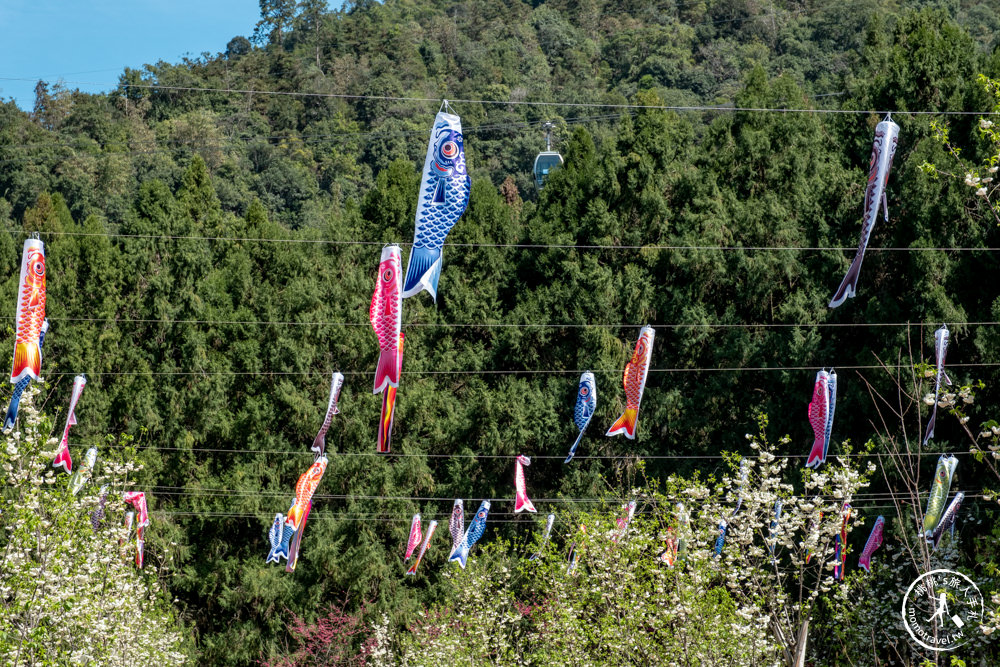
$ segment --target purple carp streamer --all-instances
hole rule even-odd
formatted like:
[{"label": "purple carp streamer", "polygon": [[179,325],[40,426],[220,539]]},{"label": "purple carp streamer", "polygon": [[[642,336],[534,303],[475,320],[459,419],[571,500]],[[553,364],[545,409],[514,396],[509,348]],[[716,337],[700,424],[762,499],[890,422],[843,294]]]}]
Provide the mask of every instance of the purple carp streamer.
[{"label": "purple carp streamer", "polygon": [[875,522],[859,559],[858,565],[867,572],[871,572],[871,559],[873,554],[881,545],[883,541],[883,534],[885,521],[883,516],[878,516]]},{"label": "purple carp streamer", "polygon": [[899,127],[888,116],[876,126],[870,161],[869,174],[864,203],[864,211],[860,242],[855,256],[843,280],[829,303],[829,308],[836,308],[848,298],[854,297],[865,252],[878,215],[880,204],[884,211],[884,219],[888,223],[888,209],[885,191],[894,154],[897,146]]},{"label": "purple carp streamer", "polygon": [[931,539],[935,550],[937,548],[945,532],[950,531],[954,536],[954,528],[958,512],[965,496],[964,492],[958,492],[943,514],[941,520],[938,525],[934,530]]},{"label": "purple carp streamer", "polygon": [[344,380],[344,376],[339,372],[333,372],[331,380],[330,391],[327,410],[322,425],[311,446],[311,450],[318,455],[325,453],[325,449],[326,443],[325,438],[333,419],[334,415],[339,414],[339,399]]},{"label": "purple carp streamer", "polygon": [[91,524],[94,531],[97,532],[103,523],[105,516],[105,508],[108,492],[108,486],[103,486],[99,493],[97,506],[92,512],[90,516]]},{"label": "purple carp streamer", "polygon": [[449,559],[456,553],[462,542],[464,535],[464,504],[462,499],[454,499],[453,508],[449,523],[449,530],[452,541],[452,548],[449,554]]},{"label": "purple carp streamer", "polygon": [[935,388],[931,415],[927,425],[922,445],[926,446],[928,442],[934,435],[935,423],[941,384],[943,378],[948,385],[952,384],[951,380],[944,369],[945,359],[950,338],[950,332],[945,324],[935,332],[935,351],[936,371]]}]

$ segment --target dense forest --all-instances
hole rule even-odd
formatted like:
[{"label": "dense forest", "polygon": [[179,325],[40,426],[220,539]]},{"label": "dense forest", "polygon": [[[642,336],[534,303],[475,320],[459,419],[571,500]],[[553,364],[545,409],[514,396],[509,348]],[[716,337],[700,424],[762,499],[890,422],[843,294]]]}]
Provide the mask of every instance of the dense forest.
[{"label": "dense forest", "polygon": [[[966,501],[951,564],[971,573],[986,593],[999,589],[995,503],[982,490],[1000,486],[989,462],[966,454],[984,423],[1000,416],[1000,299],[996,289],[1000,233],[989,194],[977,196],[965,171],[1000,159],[980,119],[998,100],[978,76],[1000,77],[1000,2],[680,0],[676,1],[364,0],[334,11],[322,0],[261,0],[261,21],[214,54],[127,68],[107,94],[85,94],[61,82],[39,82],[32,112],[0,103],[0,266],[5,266],[3,311],[12,331],[21,243],[33,231],[47,244],[49,332],[40,405],[60,423],[75,374],[88,374],[71,443],[75,458],[89,445],[135,454],[143,467],[136,481],[152,498],[146,557],[174,606],[192,663],[273,664],[292,653],[291,626],[311,624],[331,609],[403,630],[477,580],[460,578],[444,560],[446,534],[412,579],[403,577],[402,551],[413,512],[446,523],[453,498],[464,498],[470,514],[483,498],[495,501],[480,552],[497,562],[540,530],[548,511],[559,516],[553,540],[565,559],[574,516],[621,503],[633,488],[675,476],[721,480],[764,416],[777,456],[806,457],[813,437],[806,413],[817,369],[841,368],[832,454],[869,452],[877,465],[868,493],[891,493],[906,480],[882,458],[896,432],[918,443],[928,412],[918,393],[896,421],[881,401],[934,359],[934,330],[946,322],[953,334],[947,358],[956,386],[975,387],[975,402],[938,415],[937,431],[920,458],[920,491],[927,494],[938,452],[956,451]],[[462,119],[472,189],[469,208],[448,237],[437,302],[422,294],[405,301],[406,352],[390,456],[374,453],[381,399],[369,391],[379,349],[367,317],[382,244],[399,242],[408,253],[427,135],[443,98]],[[286,508],[325,410],[331,371],[346,374],[340,409],[326,438],[330,457],[294,575],[264,563],[272,517]],[[888,222],[878,219],[856,297],[832,311],[827,305],[857,246],[873,131],[888,109],[902,130],[887,188]],[[817,601],[811,665],[917,663],[918,658],[854,643],[840,634],[851,618],[830,591]],[[602,435],[623,408],[622,371],[645,323],[658,331],[635,441]],[[572,409],[580,372],[589,368],[597,374],[598,410],[574,463],[561,463],[576,434]],[[537,191],[530,172],[549,120],[565,164]],[[529,487],[540,517],[512,514],[513,460],[530,455]],[[854,503],[865,515],[886,514],[886,542],[909,529],[886,495]],[[970,665],[996,663],[999,649],[979,641],[964,657]],[[864,545],[870,521],[850,535],[852,560]],[[584,664],[586,660],[550,657],[551,664]],[[784,477],[801,478],[798,457]]]}]

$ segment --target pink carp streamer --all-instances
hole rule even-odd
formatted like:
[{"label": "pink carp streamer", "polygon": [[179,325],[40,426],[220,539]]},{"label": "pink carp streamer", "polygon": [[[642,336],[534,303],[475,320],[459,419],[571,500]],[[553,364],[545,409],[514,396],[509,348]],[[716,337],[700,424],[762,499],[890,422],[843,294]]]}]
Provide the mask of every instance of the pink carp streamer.
[{"label": "pink carp streamer", "polygon": [[533,504],[528,498],[526,493],[524,472],[523,467],[529,466],[531,462],[529,457],[522,455],[516,456],[515,469],[515,507],[514,512],[519,513],[523,511],[534,513],[537,511]]},{"label": "pink carp streamer", "polygon": [[432,520],[430,523],[421,548],[414,562],[404,574],[414,576],[419,565],[428,547],[430,541],[437,527],[438,523],[436,520]]},{"label": "pink carp streamer", "polygon": [[75,409],[86,384],[86,377],[83,375],[78,375],[74,380],[70,404],[66,422],[61,440],[55,457],[53,461],[53,467],[62,467],[66,473],[72,473],[72,460],[70,454],[68,443],[68,436],[70,427],[77,424],[77,419],[75,413]]},{"label": "pink carp streamer", "polygon": [[883,539],[883,533],[885,520],[883,516],[878,516],[874,524],[868,539],[860,557],[858,565],[867,572],[871,572],[871,558],[874,552],[881,546]]},{"label": "pink carp streamer", "polygon": [[411,558],[414,551],[421,541],[421,515],[418,513],[413,515],[411,522],[411,525],[404,560],[408,560]]}]

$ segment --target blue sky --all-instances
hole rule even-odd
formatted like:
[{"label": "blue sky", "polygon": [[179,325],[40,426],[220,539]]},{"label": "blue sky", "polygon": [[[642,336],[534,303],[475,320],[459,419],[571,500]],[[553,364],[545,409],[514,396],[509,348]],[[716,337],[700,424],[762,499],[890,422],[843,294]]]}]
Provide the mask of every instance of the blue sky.
[{"label": "blue sky", "polygon": [[[212,53],[223,51],[231,38],[238,35],[249,37],[259,17],[258,0],[4,0],[0,1],[0,96],[5,100],[13,98],[21,108],[31,110],[34,100],[34,86],[38,79],[54,82],[62,78],[68,87],[94,92],[112,89],[125,66],[136,68],[159,61],[176,62],[186,55],[196,57],[206,51]],[[92,82],[83,85],[69,82]],[[23,82],[8,79],[29,79]]]}]

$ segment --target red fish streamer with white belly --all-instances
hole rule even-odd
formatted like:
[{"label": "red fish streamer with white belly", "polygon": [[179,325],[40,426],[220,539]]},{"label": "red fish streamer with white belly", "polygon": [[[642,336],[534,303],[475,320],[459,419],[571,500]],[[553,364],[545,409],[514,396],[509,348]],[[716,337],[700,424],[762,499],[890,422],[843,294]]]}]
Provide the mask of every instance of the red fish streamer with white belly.
[{"label": "red fish streamer with white belly", "polygon": [[46,289],[46,271],[44,245],[41,240],[28,238],[24,243],[21,263],[15,323],[16,327],[15,347],[10,382],[15,385],[25,376],[37,381],[39,377],[42,357],[40,338],[45,317]]},{"label": "red fish streamer with white belly", "polygon": [[399,245],[388,245],[383,247],[376,286],[372,298],[370,310],[370,322],[378,338],[380,353],[375,377],[373,393],[381,393],[388,387],[398,387],[400,376],[400,346],[402,296],[401,257]]}]

